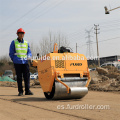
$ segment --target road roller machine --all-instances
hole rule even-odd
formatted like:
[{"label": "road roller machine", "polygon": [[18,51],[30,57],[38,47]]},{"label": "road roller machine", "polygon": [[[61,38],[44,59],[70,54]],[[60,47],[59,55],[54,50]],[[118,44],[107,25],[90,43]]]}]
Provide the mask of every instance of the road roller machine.
[{"label": "road roller machine", "polygon": [[54,46],[54,51],[51,53],[46,54],[46,55],[38,60],[33,60],[32,64],[34,65],[32,66],[37,66],[39,81],[45,96],[48,99],[79,99],[85,96],[88,92],[88,86],[90,82],[91,79],[90,76],[87,62],[87,58],[82,54],[70,52],[69,50],[63,51],[62,52],[59,50],[58,49],[57,43],[55,43]]}]

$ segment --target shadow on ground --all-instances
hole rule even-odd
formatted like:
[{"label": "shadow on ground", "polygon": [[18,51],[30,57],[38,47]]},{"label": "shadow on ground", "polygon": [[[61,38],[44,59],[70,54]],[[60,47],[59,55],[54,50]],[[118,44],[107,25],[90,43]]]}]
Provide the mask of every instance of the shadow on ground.
[{"label": "shadow on ground", "polygon": [[79,99],[75,99],[61,100],[49,100],[45,98],[33,97],[27,97],[29,98],[24,98],[12,99],[14,101],[22,101],[33,102],[37,101],[35,102],[40,102],[40,101],[44,102],[48,101],[57,102],[55,101],[64,102],[69,102],[78,101],[82,101]]},{"label": "shadow on ground", "polygon": [[39,101],[37,102],[41,101],[43,102],[44,101],[49,101],[45,98],[33,97],[27,97],[29,98],[24,98],[12,99],[14,101],[25,101],[30,102]]}]

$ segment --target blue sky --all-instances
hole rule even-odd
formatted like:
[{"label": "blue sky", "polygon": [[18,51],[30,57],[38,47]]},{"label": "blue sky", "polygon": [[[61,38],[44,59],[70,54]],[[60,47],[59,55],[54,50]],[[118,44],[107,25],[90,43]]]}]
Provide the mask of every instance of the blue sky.
[{"label": "blue sky", "polygon": [[[75,51],[75,46],[77,42],[78,44],[78,52],[86,55],[87,51],[87,47],[86,42],[87,42],[85,30],[89,30],[93,27],[94,28],[94,24],[99,24],[100,26],[100,33],[98,36],[98,40],[100,41],[110,39],[110,40],[102,42],[99,43],[99,46],[100,56],[120,55],[120,25],[120,9],[113,11],[108,15],[105,15],[104,8],[104,6],[108,6],[108,8],[112,8],[120,6],[120,1],[116,0],[58,0],[33,0],[0,0],[0,56],[7,55],[8,55],[9,51],[9,47],[12,40],[16,38],[16,30],[21,27],[25,30],[26,34],[25,35],[25,39],[31,43],[38,44],[40,40],[41,41],[43,36],[47,36],[50,30],[53,34],[61,33],[66,37],[70,44],[69,46]],[[93,37],[90,39],[95,43],[92,46],[94,54],[95,57],[96,55],[96,49],[94,29],[91,34]],[[40,5],[40,6],[36,8],[34,7],[44,1],[44,3]],[[29,14],[26,13],[31,10],[32,10]],[[20,17],[24,15],[23,14],[27,14],[24,17]],[[117,38],[115,39],[111,39],[111,38]]]}]

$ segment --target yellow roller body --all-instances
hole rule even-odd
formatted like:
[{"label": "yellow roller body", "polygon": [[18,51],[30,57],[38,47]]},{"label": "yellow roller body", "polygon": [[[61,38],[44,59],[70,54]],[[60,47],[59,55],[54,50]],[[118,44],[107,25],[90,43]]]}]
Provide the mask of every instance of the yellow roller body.
[{"label": "yellow roller body", "polygon": [[[60,90],[61,92],[62,87],[63,87],[66,97],[68,94],[68,98],[70,98],[70,94],[72,90],[73,90],[75,94],[75,90],[77,91],[76,94],[77,97],[78,92],[81,88],[79,87],[85,87],[87,88],[89,84],[90,80],[90,76],[88,68],[87,59],[83,54],[75,53],[58,53],[56,49],[55,48],[57,46],[54,46],[54,51],[53,53],[50,53],[46,55],[41,59],[43,60],[33,61],[33,66],[37,66],[39,79],[41,87],[42,87],[43,91],[43,92],[47,93],[51,93],[52,89],[53,91],[53,86],[55,83],[56,81],[56,86],[58,86],[56,91],[58,91],[57,95],[58,94]],[[78,56],[79,56],[79,60],[76,60]],[[72,58],[71,57],[75,59],[73,60],[69,59]],[[84,77],[86,80],[85,82],[83,79]],[[80,81],[83,80],[83,82]],[[61,86],[61,88],[58,87]],[[73,88],[74,86],[75,88],[75,89]],[[74,81],[76,80],[77,82]],[[71,81],[71,85],[70,83]]]}]

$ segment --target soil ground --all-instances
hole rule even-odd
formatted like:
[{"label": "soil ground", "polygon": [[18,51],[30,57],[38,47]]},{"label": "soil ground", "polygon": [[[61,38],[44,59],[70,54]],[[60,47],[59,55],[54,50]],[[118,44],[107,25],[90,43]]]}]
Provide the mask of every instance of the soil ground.
[{"label": "soil ground", "polygon": [[[82,99],[60,100],[48,100],[45,98],[41,88],[31,88],[31,91],[35,93],[34,94],[33,96],[17,96],[17,88],[11,87],[0,87],[0,120],[47,120],[94,120],[119,120],[120,118],[120,93],[103,92],[95,91],[89,91],[87,95]],[[93,109],[85,107],[73,107],[76,106],[81,106],[79,105],[86,106],[95,106],[95,109]],[[105,109],[104,109],[103,104],[104,106],[108,105],[109,107]],[[102,105],[101,107],[97,107],[100,105]]]}]

